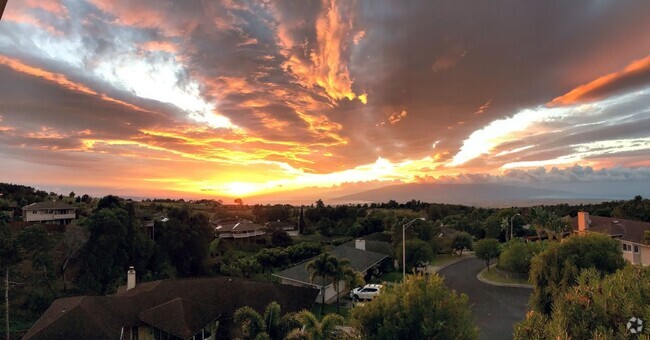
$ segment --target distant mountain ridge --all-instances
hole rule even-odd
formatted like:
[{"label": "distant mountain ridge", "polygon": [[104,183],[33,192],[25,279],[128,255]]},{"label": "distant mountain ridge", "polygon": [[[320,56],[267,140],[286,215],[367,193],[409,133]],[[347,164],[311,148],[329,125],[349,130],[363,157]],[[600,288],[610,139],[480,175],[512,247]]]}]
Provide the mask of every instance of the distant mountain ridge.
[{"label": "distant mountain ridge", "polygon": [[574,193],[565,191],[516,185],[493,183],[452,184],[444,183],[417,183],[411,184],[393,185],[339,197],[332,200],[334,202],[346,203],[363,202],[385,202],[392,200],[402,203],[413,199],[433,203],[459,204],[481,206],[501,206],[509,204],[515,205],[520,204],[541,204],[539,202],[560,200],[564,201],[583,198],[587,200],[598,200],[600,197],[582,197]]}]

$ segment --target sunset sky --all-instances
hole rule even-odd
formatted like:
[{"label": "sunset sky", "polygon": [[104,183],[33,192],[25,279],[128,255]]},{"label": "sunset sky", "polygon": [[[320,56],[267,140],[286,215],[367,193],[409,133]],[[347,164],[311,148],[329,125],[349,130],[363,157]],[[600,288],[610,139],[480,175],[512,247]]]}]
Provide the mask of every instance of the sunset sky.
[{"label": "sunset sky", "polygon": [[23,184],[55,191],[156,197],[213,198],[226,200],[276,192],[278,198],[296,189],[341,186],[360,190],[390,183],[493,181],[588,181],[650,179],[650,1],[380,1],[88,0],[9,0],[0,23],[0,181]]}]

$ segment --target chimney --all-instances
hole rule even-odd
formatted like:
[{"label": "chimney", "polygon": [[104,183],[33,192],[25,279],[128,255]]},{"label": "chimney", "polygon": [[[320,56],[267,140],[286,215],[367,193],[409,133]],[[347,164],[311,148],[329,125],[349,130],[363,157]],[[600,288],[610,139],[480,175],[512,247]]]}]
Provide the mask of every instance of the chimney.
[{"label": "chimney", "polygon": [[578,231],[580,232],[584,232],[588,230],[589,228],[589,223],[590,225],[591,221],[589,218],[589,213],[587,212],[582,211],[578,212]]},{"label": "chimney", "polygon": [[127,274],[127,285],[126,289],[127,291],[132,289],[135,288],[136,284],[136,272],[133,266],[130,266],[128,271]]},{"label": "chimney", "polygon": [[365,244],[365,240],[361,239],[356,239],[355,244],[355,248],[362,250],[366,250]]}]

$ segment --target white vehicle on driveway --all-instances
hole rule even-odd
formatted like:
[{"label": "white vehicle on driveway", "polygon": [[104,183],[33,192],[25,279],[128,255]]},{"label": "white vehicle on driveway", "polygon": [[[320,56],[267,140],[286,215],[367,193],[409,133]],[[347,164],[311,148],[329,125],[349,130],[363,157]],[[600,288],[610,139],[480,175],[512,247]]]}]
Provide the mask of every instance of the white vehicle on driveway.
[{"label": "white vehicle on driveway", "polygon": [[350,296],[354,301],[363,300],[372,300],[376,296],[380,294],[383,287],[383,285],[377,284],[368,284],[363,287],[359,287],[355,288],[350,292]]}]

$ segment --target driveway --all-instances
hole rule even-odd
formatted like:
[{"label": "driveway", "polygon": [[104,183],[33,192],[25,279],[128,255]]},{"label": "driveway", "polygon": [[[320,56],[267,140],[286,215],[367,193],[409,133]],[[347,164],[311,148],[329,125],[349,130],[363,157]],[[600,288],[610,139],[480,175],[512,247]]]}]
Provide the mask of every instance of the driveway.
[{"label": "driveway", "polygon": [[468,294],[475,322],[479,328],[479,339],[512,339],[513,325],[523,319],[527,310],[526,305],[532,290],[527,288],[516,288],[495,286],[486,284],[479,281],[476,276],[485,266],[485,262],[476,258],[472,258],[447,266],[438,272],[444,277],[447,286],[460,293]]}]

